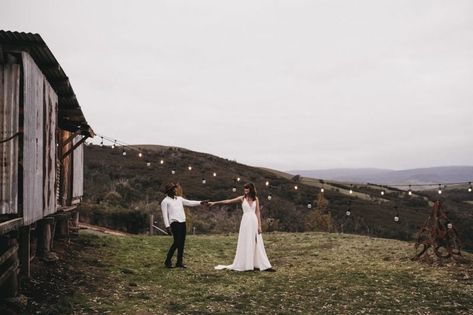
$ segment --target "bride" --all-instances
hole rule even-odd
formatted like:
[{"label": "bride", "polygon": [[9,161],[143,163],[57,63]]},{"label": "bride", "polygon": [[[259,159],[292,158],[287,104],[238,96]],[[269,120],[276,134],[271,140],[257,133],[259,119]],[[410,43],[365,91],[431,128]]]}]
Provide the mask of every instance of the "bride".
[{"label": "bride", "polygon": [[209,202],[209,206],[242,203],[243,214],[240,226],[236,254],[232,265],[218,265],[214,269],[227,269],[239,271],[245,271],[257,269],[261,271],[265,270],[270,271],[274,271],[267,257],[261,233],[261,221],[259,201],[256,195],[256,190],[253,183],[244,184],[244,195],[233,199],[213,202]]}]

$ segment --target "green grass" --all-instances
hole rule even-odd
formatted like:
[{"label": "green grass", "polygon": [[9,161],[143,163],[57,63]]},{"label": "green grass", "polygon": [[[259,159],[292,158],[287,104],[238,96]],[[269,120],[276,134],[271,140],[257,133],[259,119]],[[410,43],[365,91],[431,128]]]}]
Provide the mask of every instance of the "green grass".
[{"label": "green grass", "polygon": [[83,234],[70,245],[77,249],[73,258],[67,258],[82,278],[75,282],[74,294],[68,300],[63,297],[62,303],[70,307],[70,312],[78,313],[143,314],[309,314],[468,314],[473,307],[473,268],[471,256],[467,256],[462,263],[454,262],[447,263],[442,266],[423,264],[409,260],[413,253],[413,244],[394,240],[367,238],[362,236],[320,233],[275,233],[263,235],[267,252],[276,272],[246,272],[216,271],[213,267],[218,264],[228,264],[232,262],[236,246],[237,235],[189,236],[187,240],[185,262],[189,269],[165,269],[162,264],[172,238],[161,236],[112,237]]}]

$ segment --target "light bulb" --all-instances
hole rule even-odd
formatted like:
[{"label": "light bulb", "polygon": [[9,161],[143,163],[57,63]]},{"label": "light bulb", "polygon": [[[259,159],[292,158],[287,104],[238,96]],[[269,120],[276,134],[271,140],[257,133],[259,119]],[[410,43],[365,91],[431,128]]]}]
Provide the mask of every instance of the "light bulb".
[{"label": "light bulb", "polygon": [[311,203],[308,203],[307,206],[307,208],[310,208],[308,209],[312,208],[312,207]]},{"label": "light bulb", "polygon": [[439,195],[442,194],[441,184],[440,186],[439,184],[438,193]]},{"label": "light bulb", "polygon": [[114,149],[116,145],[116,139],[112,145],[112,149]]},{"label": "light bulb", "polygon": [[232,187],[232,191],[235,192],[237,191],[237,188],[236,187]]},{"label": "light bulb", "polygon": [[453,227],[452,223],[448,223],[447,226],[448,229],[452,229]]},{"label": "light bulb", "polygon": [[399,222],[399,218],[400,220],[399,215],[395,215],[394,217],[394,221],[397,222]]},{"label": "light bulb", "polygon": [[272,196],[270,193],[267,198],[269,200],[273,199],[272,198]]},{"label": "light bulb", "polygon": [[138,156],[141,158],[143,156],[142,152],[139,152]]},{"label": "light bulb", "polygon": [[175,174],[175,170],[172,170],[171,173],[172,174],[174,175]]},{"label": "light bulb", "polygon": [[162,158],[160,161],[161,166],[163,163],[164,165],[164,160]]},{"label": "light bulb", "polygon": [[295,190],[298,190],[298,186],[296,184],[294,187]]},{"label": "light bulb", "polygon": [[206,179],[202,179],[202,184],[206,184]]},{"label": "light bulb", "polygon": [[150,162],[147,162],[147,163],[148,168],[151,164]]},{"label": "light bulb", "polygon": [[346,212],[346,216],[350,216],[351,214],[351,212],[349,208]]},{"label": "light bulb", "polygon": [[408,195],[411,196],[412,194],[411,185],[409,185]]},{"label": "light bulb", "polygon": [[381,195],[384,195],[385,193],[383,189],[381,192]]},{"label": "light bulb", "polygon": [[237,179],[237,181],[238,183],[241,179],[239,176]]},{"label": "light bulb", "polygon": [[472,192],[473,190],[473,188],[471,182],[469,182],[469,185],[468,192]]},{"label": "light bulb", "polygon": [[123,150],[122,155],[125,156],[127,155],[125,154],[127,154],[125,150]]},{"label": "light bulb", "polygon": [[215,173],[214,171],[213,176],[216,177],[217,175],[216,171]]},{"label": "light bulb", "polygon": [[323,186],[320,190],[323,194],[324,190],[324,189]]},{"label": "light bulb", "polygon": [[353,192],[353,190],[351,188],[349,191],[349,194],[352,194]]},{"label": "light bulb", "polygon": [[269,186],[269,181],[266,181],[265,184],[267,186]]},{"label": "light bulb", "polygon": [[192,166],[188,166],[188,170],[191,171],[192,170]]}]

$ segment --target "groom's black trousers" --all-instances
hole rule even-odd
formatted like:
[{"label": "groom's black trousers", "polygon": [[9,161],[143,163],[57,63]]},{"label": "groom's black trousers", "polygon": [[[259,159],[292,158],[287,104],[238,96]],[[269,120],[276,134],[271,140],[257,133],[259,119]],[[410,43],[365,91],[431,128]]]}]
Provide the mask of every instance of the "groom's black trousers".
[{"label": "groom's black trousers", "polygon": [[173,243],[170,248],[167,255],[166,263],[170,263],[176,249],[178,250],[177,259],[177,265],[182,265],[183,261],[183,256],[186,234],[186,222],[174,222],[170,224],[173,237]]}]

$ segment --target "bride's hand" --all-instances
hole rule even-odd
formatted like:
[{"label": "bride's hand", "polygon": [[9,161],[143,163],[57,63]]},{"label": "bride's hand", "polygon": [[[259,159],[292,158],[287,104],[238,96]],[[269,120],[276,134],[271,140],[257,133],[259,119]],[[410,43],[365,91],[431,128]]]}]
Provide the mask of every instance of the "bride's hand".
[{"label": "bride's hand", "polygon": [[208,204],[208,207],[212,207],[215,203],[216,202],[208,202],[207,206]]}]

